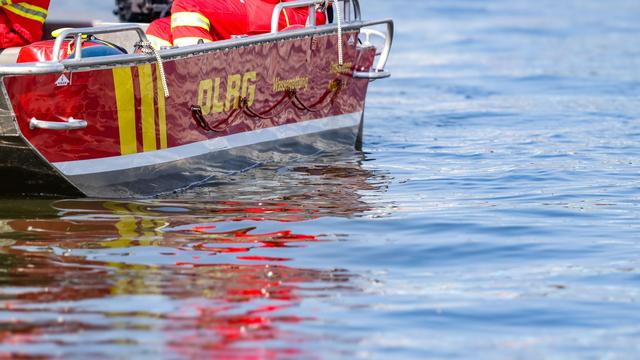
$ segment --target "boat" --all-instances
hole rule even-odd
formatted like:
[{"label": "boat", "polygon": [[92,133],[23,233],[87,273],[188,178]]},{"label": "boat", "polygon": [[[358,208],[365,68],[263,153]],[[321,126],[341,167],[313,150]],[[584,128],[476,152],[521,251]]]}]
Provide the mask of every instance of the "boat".
[{"label": "boat", "polygon": [[311,11],[307,25],[278,30],[278,18],[284,8],[323,6],[325,0],[301,0],[279,4],[274,8],[270,32],[198,45],[154,50],[146,39],[144,24],[124,23],[62,29],[55,39],[20,50],[18,60],[0,56],[0,195],[117,198],[148,197],[174,192],[267,163],[286,163],[307,156],[361,147],[366,93],[370,82],[391,76],[386,67],[393,39],[393,21],[389,19],[368,21],[362,19],[358,0],[342,0],[332,7],[334,22],[322,25],[315,25],[315,11]]}]

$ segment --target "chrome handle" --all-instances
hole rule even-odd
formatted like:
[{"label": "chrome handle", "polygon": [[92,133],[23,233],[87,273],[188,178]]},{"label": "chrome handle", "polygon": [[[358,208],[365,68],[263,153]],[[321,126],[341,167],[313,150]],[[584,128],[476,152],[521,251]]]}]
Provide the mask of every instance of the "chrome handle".
[{"label": "chrome handle", "polygon": [[29,128],[32,130],[36,129],[57,130],[74,130],[83,129],[87,127],[87,121],[83,120],[77,119],[71,117],[62,122],[55,122],[39,120],[33,117],[29,122]]}]

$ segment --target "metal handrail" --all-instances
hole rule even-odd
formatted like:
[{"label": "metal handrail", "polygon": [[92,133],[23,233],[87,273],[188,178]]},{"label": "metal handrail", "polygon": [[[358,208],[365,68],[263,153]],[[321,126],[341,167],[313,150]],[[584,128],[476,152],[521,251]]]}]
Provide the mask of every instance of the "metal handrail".
[{"label": "metal handrail", "polygon": [[76,44],[75,49],[75,59],[77,60],[82,58],[81,53],[83,48],[80,46],[81,40],[83,35],[95,35],[131,31],[136,31],[141,41],[148,41],[144,30],[139,24],[124,24],[122,25],[111,25],[102,27],[72,28],[66,29],[60,32],[55,41],[52,56],[51,62],[60,62],[60,54],[63,42],[69,37],[73,37]]},{"label": "metal handrail", "polygon": [[[275,6],[272,14],[271,27],[271,33],[278,33],[279,25],[278,27],[280,15],[282,11],[288,8],[292,8],[309,7],[309,19],[307,27],[313,27],[317,26],[315,9],[316,5],[322,5],[326,3],[326,0],[300,0],[298,1],[280,3]],[[339,5],[344,7],[345,2],[352,4],[354,13],[354,21],[361,21],[361,12],[360,5],[358,0],[339,0],[341,4]],[[345,21],[349,22],[349,18],[345,16]]]},{"label": "metal handrail", "polygon": [[59,63],[41,62],[37,63],[9,64],[4,65],[0,65],[0,76],[9,75],[36,75],[40,74],[61,73],[65,71],[65,66]]},{"label": "metal handrail", "polygon": [[351,0],[349,1],[353,4],[354,14],[354,20],[359,21],[361,20],[361,9],[360,5],[359,0]]},{"label": "metal handrail", "polygon": [[[149,62],[154,61],[153,55],[139,54],[130,54],[115,55],[106,57],[84,58],[79,60],[71,59],[66,59],[59,62],[47,62],[0,65],[0,77],[7,76],[59,73],[95,67],[108,67],[121,66],[133,63]],[[281,32],[274,34],[269,33],[247,37],[242,37],[208,43],[202,45],[165,49],[160,51],[161,57],[165,60],[217,51],[244,46],[260,44],[295,37],[305,36],[313,34],[324,34],[334,32],[336,28],[336,24],[327,24],[312,28],[302,29],[290,32]],[[392,20],[356,21],[344,24],[344,31],[351,31],[373,26],[384,24]]]},{"label": "metal handrail", "polygon": [[383,71],[385,67],[388,60],[393,42],[394,32],[394,22],[391,20],[387,20],[385,21],[387,28],[387,33],[385,39],[384,47],[380,56],[377,66],[375,67],[375,71]]},{"label": "metal handrail", "polygon": [[391,73],[385,70],[385,67],[389,57],[393,41],[394,33],[394,24],[391,19],[380,21],[367,24],[367,26],[386,24],[387,29],[387,33],[385,34],[375,31],[364,31],[366,41],[368,41],[371,34],[380,35],[384,38],[384,47],[380,53],[380,56],[376,65],[369,72],[353,72],[353,78],[368,79],[373,80],[390,77]]},{"label": "metal handrail", "polygon": [[284,9],[292,8],[309,7],[309,17],[308,26],[312,27],[316,27],[316,16],[315,9],[316,5],[321,5],[325,3],[325,0],[300,0],[298,1],[289,2],[283,3],[279,3],[275,6],[272,14],[271,23],[271,34],[278,33],[279,27],[279,23],[280,15]]}]

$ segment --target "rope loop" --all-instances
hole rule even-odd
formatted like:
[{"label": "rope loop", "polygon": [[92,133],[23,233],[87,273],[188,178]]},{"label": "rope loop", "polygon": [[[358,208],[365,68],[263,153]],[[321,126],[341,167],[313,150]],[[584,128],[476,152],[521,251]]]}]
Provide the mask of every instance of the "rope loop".
[{"label": "rope loop", "polygon": [[140,40],[135,45],[135,49],[147,55],[154,55],[158,64],[160,78],[161,78],[162,85],[165,98],[170,97],[166,75],[163,61],[157,50],[152,46],[151,42],[147,41]]},{"label": "rope loop", "polygon": [[335,9],[336,9],[337,24],[338,32],[338,40],[337,38],[338,46],[338,61],[340,66],[344,65],[343,64],[343,40],[342,35],[343,31],[342,26],[342,11],[340,8],[339,4],[339,0],[333,0]]}]

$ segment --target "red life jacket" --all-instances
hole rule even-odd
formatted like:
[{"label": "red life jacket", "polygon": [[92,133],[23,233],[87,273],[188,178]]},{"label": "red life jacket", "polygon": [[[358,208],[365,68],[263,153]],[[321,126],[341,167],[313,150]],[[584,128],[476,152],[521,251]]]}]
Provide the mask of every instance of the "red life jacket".
[{"label": "red life jacket", "polygon": [[[245,0],[247,11],[248,25],[249,23],[248,34],[254,34],[267,33],[271,31],[271,17],[275,7],[278,3],[294,1],[296,0]],[[286,9],[280,14],[279,21],[279,29],[281,30],[294,25],[305,25],[309,14],[308,7],[294,8]],[[316,24],[326,24],[326,18],[323,12],[316,12]]]},{"label": "red life jacket", "polygon": [[[234,36],[249,35],[267,33],[271,31],[271,19],[275,6],[282,1],[276,0],[174,0],[170,25],[165,20],[153,22],[148,32],[156,43],[161,45],[171,43],[178,46],[195,44],[200,41],[205,42],[228,39]],[[282,10],[279,19],[279,29],[282,30],[293,25],[304,26],[307,22],[309,7]],[[318,12],[316,18],[318,25],[326,23],[326,19],[323,13]],[[171,37],[164,32],[171,31]]]},{"label": "red life jacket", "polygon": [[0,48],[5,48],[25,45],[42,39],[42,28],[48,14],[50,0],[14,0],[12,1],[0,0]]}]

